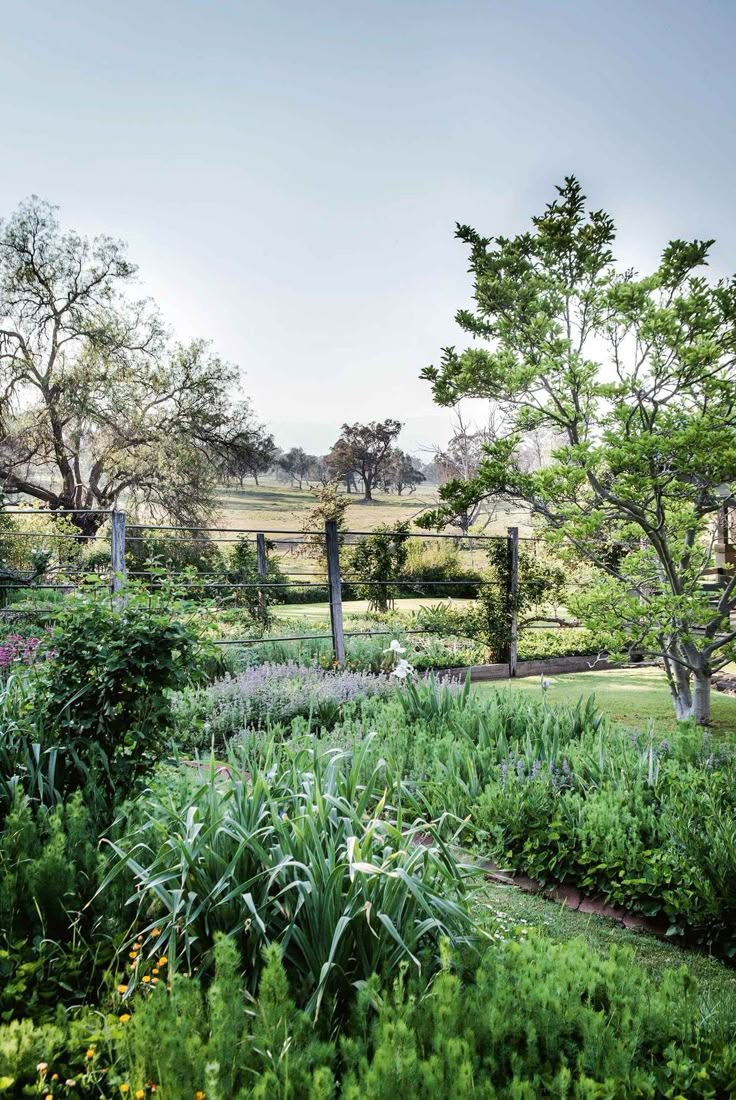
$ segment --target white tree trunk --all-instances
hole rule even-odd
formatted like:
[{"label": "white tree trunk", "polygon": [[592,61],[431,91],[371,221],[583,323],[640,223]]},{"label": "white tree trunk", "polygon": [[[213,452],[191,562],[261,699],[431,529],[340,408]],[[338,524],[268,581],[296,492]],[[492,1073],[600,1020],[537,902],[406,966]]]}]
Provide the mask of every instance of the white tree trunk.
[{"label": "white tree trunk", "polygon": [[711,686],[710,671],[698,670],[690,673],[682,664],[669,662],[668,675],[670,691],[677,720],[682,721],[693,719],[699,725],[708,725],[710,721],[710,708]]},{"label": "white tree trunk", "polygon": [[698,725],[708,725],[710,721],[711,677],[703,673],[695,673],[693,680],[692,705],[691,716]]}]

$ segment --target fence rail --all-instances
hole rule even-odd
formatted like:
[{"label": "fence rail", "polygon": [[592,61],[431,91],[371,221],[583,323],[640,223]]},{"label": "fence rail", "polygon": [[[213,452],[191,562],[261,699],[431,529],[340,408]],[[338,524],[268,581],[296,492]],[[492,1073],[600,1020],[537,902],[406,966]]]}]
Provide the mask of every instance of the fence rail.
[{"label": "fence rail", "polygon": [[[280,536],[305,537],[305,532],[285,529],[216,527],[186,527],[138,523],[128,525],[124,510],[90,510],[83,514],[109,517],[108,529],[104,535],[97,534],[25,530],[0,531],[0,545],[4,538],[75,541],[82,546],[96,541],[108,543],[110,551],[109,587],[113,607],[120,612],[126,607],[128,577],[146,578],[149,591],[160,589],[167,583],[157,578],[152,570],[127,568],[126,553],[131,546],[143,543],[155,532],[156,544],[215,545],[239,543],[244,540],[256,546],[258,580],[249,581],[211,580],[196,581],[183,571],[173,575],[186,575],[186,581],[176,586],[183,591],[257,590],[257,613],[265,626],[268,616],[268,591],[312,587],[327,592],[330,626],[330,634],[286,634],[281,636],[215,639],[217,645],[253,645],[261,642],[322,641],[330,639],[335,662],[342,667],[346,659],[346,639],[390,635],[388,630],[346,630],[344,622],[344,590],[346,585],[359,585],[363,588],[410,586],[423,594],[435,588],[461,587],[479,589],[494,582],[477,577],[432,580],[403,577],[380,580],[341,575],[340,547],[342,538],[359,539],[372,535],[370,531],[339,531],[334,520],[325,524],[323,545],[327,576],[309,572],[281,582],[268,580],[269,548],[278,544]],[[519,528],[510,527],[506,536],[411,532],[411,536],[428,540],[449,539],[466,546],[505,542],[508,553],[508,591],[510,606],[514,608],[518,582]],[[49,583],[46,578],[32,581],[32,587],[41,591],[73,592],[80,585],[73,580],[85,574],[84,568],[57,566],[54,571],[69,576],[69,582]],[[70,510],[3,508],[0,515],[53,517],[59,515],[81,515]],[[508,670],[511,677],[517,673],[517,612],[511,612]],[[29,580],[19,576],[11,579],[0,577],[0,596],[29,587]],[[23,613],[54,614],[58,606],[32,607]],[[403,634],[428,635],[437,633],[436,629],[402,629]],[[0,603],[3,612],[8,612],[4,598]],[[221,575],[214,571],[202,576],[217,577]],[[321,580],[301,580],[302,575]]]}]

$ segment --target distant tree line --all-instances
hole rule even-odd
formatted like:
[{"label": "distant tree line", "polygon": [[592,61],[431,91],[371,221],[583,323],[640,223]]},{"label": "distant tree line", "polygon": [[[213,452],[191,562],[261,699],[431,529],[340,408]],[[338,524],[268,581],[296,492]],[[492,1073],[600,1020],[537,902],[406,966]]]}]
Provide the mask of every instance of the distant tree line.
[{"label": "distant tree line", "polygon": [[258,485],[259,475],[271,472],[300,489],[308,485],[344,484],[346,494],[362,494],[364,500],[371,501],[375,490],[400,494],[413,493],[420,484],[436,476],[436,463],[426,464],[397,447],[396,442],[402,427],[400,421],[389,419],[367,423],[343,424],[340,435],[326,455],[310,454],[299,446],[283,451],[278,449],[271,435],[251,424],[251,448],[231,457],[221,470],[226,481],[238,481],[241,486],[246,478],[252,477]]}]

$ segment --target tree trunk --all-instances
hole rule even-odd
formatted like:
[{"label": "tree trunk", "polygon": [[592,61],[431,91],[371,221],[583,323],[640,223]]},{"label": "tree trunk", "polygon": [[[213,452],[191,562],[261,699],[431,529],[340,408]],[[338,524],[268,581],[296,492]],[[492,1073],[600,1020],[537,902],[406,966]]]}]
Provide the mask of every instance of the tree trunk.
[{"label": "tree trunk", "polygon": [[700,672],[696,672],[693,677],[692,708],[691,715],[697,725],[710,725],[710,713],[711,681],[710,676]]},{"label": "tree trunk", "polygon": [[665,663],[675,714],[678,721],[694,720],[697,725],[708,725],[710,721],[711,678],[710,669],[699,669],[692,672],[681,664],[665,656]]}]

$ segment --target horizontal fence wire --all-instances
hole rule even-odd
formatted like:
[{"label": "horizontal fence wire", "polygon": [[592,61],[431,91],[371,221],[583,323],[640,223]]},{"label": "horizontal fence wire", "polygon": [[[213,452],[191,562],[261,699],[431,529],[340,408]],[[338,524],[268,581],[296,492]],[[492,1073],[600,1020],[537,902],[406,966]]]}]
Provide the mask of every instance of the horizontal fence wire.
[{"label": "horizontal fence wire", "polygon": [[[309,590],[315,591],[315,603],[330,603],[331,633],[298,633],[267,636],[213,639],[217,646],[247,646],[296,642],[332,642],[337,656],[337,635],[334,621],[335,601],[341,610],[346,589],[374,592],[384,589],[410,591],[418,599],[452,599],[448,593],[458,588],[476,594],[501,582],[475,575],[445,579],[408,577],[385,579],[362,579],[351,572],[334,578],[334,558],[329,577],[322,571],[306,571],[282,580],[268,580],[263,557],[259,558],[259,578],[255,580],[231,580],[215,569],[193,574],[180,563],[164,577],[151,568],[132,568],[126,576],[140,580],[150,595],[170,588],[172,599],[211,595],[209,606],[230,613],[238,609],[234,601],[238,592],[255,591],[264,601],[256,615],[268,615],[266,596],[293,591],[307,598],[294,602],[295,609],[310,601]],[[315,558],[315,540],[322,541],[322,552],[328,551],[328,536],[301,528],[201,526],[129,522],[125,531],[125,514],[111,509],[88,509],[83,514],[98,517],[97,528],[104,522],[104,527],[91,534],[83,532],[39,532],[22,529],[0,533],[0,542],[5,538],[36,539],[40,543],[55,540],[83,545],[93,543],[110,550],[113,561],[125,561],[125,550],[148,545],[197,548],[203,546],[222,547],[242,543],[262,545],[276,559],[311,550]],[[39,582],[21,577],[0,581],[6,600],[22,590],[70,594],[90,589],[79,578],[88,575],[109,586],[112,598],[120,586],[120,571],[71,563],[51,566]],[[486,545],[509,543],[509,535],[461,532],[435,532],[418,530],[409,532],[409,537],[429,543],[447,539],[462,550],[482,550]],[[0,616],[54,617],[63,603],[63,596],[56,605],[35,605],[19,599],[14,607],[0,607]],[[0,508],[0,514],[44,516],[83,515],[78,509]],[[333,554],[337,554],[338,540],[350,546],[376,534],[369,530],[333,530]],[[465,637],[459,632],[445,628],[411,626],[400,631],[402,635]],[[339,638],[389,637],[397,631],[384,628],[374,629],[339,630]],[[122,517],[123,536],[116,532],[115,516]],[[287,602],[282,613],[290,626],[289,610],[291,603]],[[538,543],[536,536],[520,536],[524,542]],[[112,533],[107,523],[107,517],[112,518]]]}]

